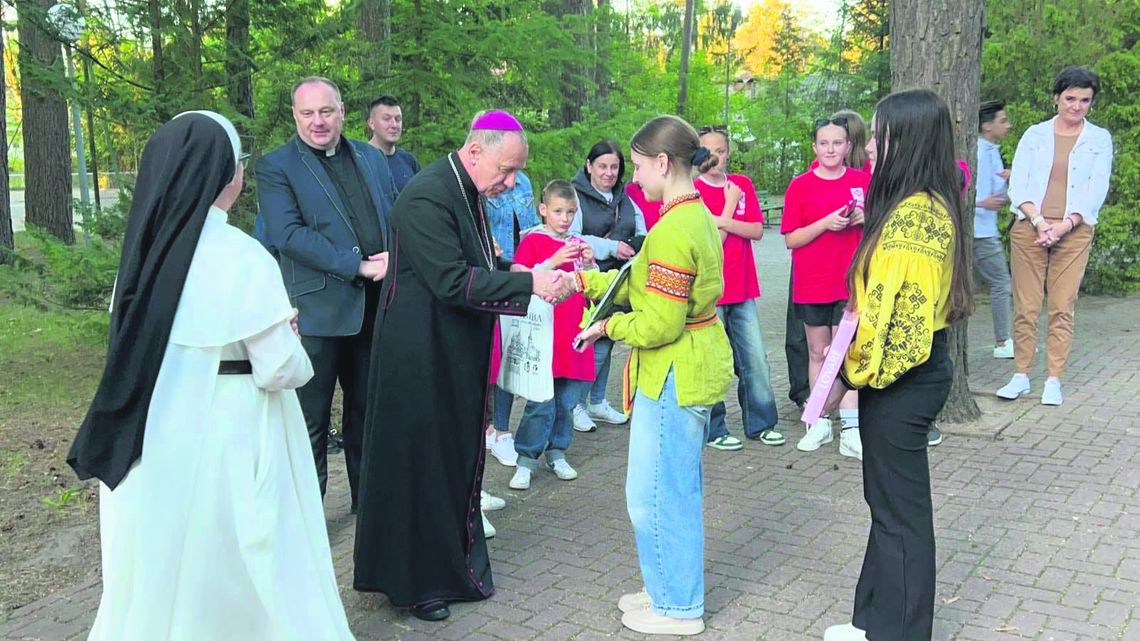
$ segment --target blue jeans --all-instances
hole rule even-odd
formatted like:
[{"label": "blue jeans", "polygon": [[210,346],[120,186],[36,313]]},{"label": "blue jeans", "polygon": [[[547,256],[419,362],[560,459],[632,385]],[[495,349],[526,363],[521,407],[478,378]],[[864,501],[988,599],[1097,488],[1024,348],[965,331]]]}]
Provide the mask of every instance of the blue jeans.
[{"label": "blue jeans", "polygon": [[637,391],[631,421],[626,490],[627,508],[634,531],[644,584],[657,614],[684,619],[703,617],[704,605],[702,491],[703,487],[701,456],[711,406],[678,407],[673,371],[668,374],[659,399],[654,400]]},{"label": "blue jeans", "polygon": [[595,379],[589,391],[588,403],[597,404],[606,400],[606,391],[611,363],[611,354],[615,342],[607,338],[601,338],[594,343]]},{"label": "blue jeans", "polygon": [[[758,438],[763,431],[773,428],[778,422],[777,408],[770,380],[770,369],[762,336],[758,310],[754,299],[740,303],[717,306],[717,312],[724,326],[732,348],[734,369],[738,382],[738,397],[741,409],[744,434],[750,438]],[[725,420],[726,410],[724,401],[712,406],[708,441],[729,435]]]},{"label": "blue jeans", "polygon": [[514,396],[496,384],[493,387],[493,399],[492,422],[496,430],[500,432],[509,432],[510,428],[509,424],[511,416],[512,407]]},{"label": "blue jeans", "polygon": [[546,402],[527,402],[519,425],[515,435],[515,450],[519,454],[517,464],[532,470],[537,470],[539,457],[545,452],[547,461],[551,463],[558,459],[563,459],[572,439],[572,420],[573,410],[588,388],[591,382],[557,377],[554,381],[554,397]]}]

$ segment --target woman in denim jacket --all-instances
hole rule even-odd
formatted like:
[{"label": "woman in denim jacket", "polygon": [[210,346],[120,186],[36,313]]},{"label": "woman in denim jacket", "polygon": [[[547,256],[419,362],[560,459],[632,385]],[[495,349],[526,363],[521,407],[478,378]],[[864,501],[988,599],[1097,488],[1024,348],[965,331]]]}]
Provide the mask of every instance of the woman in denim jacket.
[{"label": "woman in denim jacket", "polygon": [[1101,87],[1098,75],[1085,67],[1067,67],[1056,78],[1052,89],[1057,116],[1029,128],[1018,143],[1011,170],[1009,192],[1012,212],[1017,216],[1010,230],[1012,290],[1014,307],[1013,331],[1016,373],[996,394],[1003,399],[1015,399],[1032,391],[1028,374],[1034,360],[1040,312],[1048,291],[1047,375],[1040,403],[1047,405],[1062,405],[1063,399],[1060,381],[1072,344],[1076,299],[1089,257],[1099,210],[1107,197],[1114,145],[1108,131],[1087,121],[1086,116]]}]

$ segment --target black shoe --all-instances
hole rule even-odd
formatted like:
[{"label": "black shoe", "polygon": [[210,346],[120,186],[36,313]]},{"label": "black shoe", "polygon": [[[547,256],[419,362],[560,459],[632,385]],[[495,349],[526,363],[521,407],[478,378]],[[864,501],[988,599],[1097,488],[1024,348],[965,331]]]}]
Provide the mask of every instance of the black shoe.
[{"label": "black shoe", "polygon": [[446,602],[437,600],[429,602],[425,604],[415,606],[411,608],[411,613],[417,618],[422,620],[435,622],[444,620],[450,616],[450,612]]},{"label": "black shoe", "polygon": [[328,437],[327,451],[335,452],[343,449],[343,438],[336,430],[330,430]]}]

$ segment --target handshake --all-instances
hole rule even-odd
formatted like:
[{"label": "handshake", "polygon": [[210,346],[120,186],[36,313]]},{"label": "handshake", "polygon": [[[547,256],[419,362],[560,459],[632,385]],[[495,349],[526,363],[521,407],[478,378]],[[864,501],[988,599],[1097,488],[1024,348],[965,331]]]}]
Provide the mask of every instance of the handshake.
[{"label": "handshake", "polygon": [[579,291],[575,274],[560,270],[532,271],[533,284],[531,293],[554,305],[560,303]]}]

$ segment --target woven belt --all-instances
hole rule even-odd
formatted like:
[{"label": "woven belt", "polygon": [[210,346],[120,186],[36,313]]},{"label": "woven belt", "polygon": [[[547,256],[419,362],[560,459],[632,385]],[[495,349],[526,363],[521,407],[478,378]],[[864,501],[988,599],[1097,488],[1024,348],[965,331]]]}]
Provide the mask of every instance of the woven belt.
[{"label": "woven belt", "polygon": [[689,330],[697,329],[715,324],[718,319],[718,315],[714,312],[707,315],[709,316],[698,318],[686,318],[685,328]]},{"label": "woven belt", "polygon": [[252,366],[250,361],[246,360],[222,360],[219,364],[218,375],[245,375],[252,374]]}]

